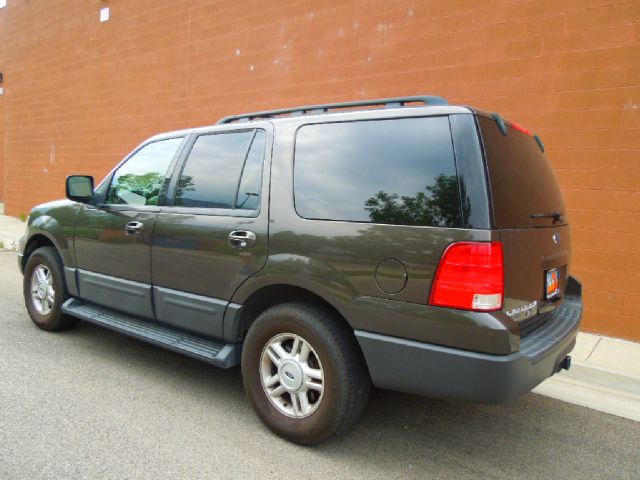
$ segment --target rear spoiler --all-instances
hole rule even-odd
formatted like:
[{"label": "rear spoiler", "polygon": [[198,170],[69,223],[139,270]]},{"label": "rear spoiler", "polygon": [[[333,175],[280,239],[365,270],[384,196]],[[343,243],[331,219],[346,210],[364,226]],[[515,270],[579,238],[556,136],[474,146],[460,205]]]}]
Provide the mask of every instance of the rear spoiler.
[{"label": "rear spoiler", "polygon": [[514,129],[532,137],[533,137],[536,142],[543,153],[545,150],[544,145],[542,141],[538,135],[533,133],[529,130],[518,124],[512,121],[504,119],[500,114],[496,113],[492,113],[491,116],[496,122],[499,129],[502,135],[506,136],[508,133],[507,126],[514,128]]}]

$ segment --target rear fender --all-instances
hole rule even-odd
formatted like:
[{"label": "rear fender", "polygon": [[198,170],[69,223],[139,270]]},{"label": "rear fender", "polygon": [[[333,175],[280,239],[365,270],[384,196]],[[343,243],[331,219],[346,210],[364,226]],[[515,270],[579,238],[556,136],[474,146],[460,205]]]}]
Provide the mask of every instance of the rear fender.
[{"label": "rear fender", "polygon": [[278,254],[269,257],[266,265],[260,272],[248,279],[237,289],[230,301],[237,304],[243,304],[255,292],[267,286],[281,284],[290,285],[306,289],[321,297],[342,313],[344,306],[355,300],[358,296],[357,290],[349,282],[347,277],[330,265],[309,257],[292,254]]}]

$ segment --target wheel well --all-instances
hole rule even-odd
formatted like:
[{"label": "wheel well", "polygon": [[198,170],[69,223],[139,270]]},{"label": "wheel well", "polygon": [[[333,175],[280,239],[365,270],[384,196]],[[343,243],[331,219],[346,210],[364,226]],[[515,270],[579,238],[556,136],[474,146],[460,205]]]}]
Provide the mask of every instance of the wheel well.
[{"label": "wheel well", "polygon": [[40,234],[37,234],[30,238],[24,249],[24,254],[22,260],[22,265],[23,270],[31,254],[37,249],[46,246],[50,246],[56,248],[52,241],[45,236]]},{"label": "wheel well", "polygon": [[352,331],[353,330],[346,320],[339,311],[328,302],[320,296],[304,288],[282,284],[265,287],[253,293],[244,304],[241,313],[239,324],[240,329],[239,334],[243,340],[251,325],[260,313],[271,307],[282,303],[291,302],[300,302],[311,303],[322,306],[334,312],[337,318],[343,321],[346,326]]}]

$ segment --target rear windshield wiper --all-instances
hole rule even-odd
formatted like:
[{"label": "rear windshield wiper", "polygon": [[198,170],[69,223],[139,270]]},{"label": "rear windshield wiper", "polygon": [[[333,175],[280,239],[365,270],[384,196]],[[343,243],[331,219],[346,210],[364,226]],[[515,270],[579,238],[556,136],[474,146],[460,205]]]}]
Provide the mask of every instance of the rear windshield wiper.
[{"label": "rear windshield wiper", "polygon": [[554,223],[561,221],[562,217],[563,217],[563,213],[557,212],[549,212],[547,213],[536,213],[529,216],[529,218],[552,218]]}]

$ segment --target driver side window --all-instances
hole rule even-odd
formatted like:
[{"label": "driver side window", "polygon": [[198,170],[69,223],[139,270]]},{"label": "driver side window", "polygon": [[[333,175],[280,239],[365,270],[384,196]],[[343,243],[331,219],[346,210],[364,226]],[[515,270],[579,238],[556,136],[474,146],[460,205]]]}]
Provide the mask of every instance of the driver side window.
[{"label": "driver side window", "polygon": [[158,141],[145,145],[116,170],[110,185],[106,200],[107,204],[119,204],[140,206],[145,205],[157,205],[160,195],[165,187],[165,179],[168,168],[183,140],[183,137]]}]

